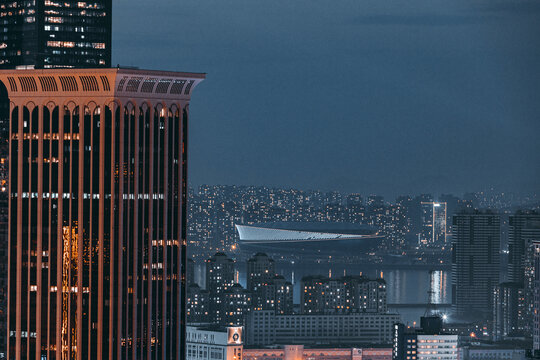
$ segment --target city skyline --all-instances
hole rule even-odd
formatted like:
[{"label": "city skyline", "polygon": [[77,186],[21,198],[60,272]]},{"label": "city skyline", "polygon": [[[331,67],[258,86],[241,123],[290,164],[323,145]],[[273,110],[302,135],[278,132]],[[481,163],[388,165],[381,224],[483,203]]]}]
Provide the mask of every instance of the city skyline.
[{"label": "city skyline", "polygon": [[68,359],[305,360],[421,360],[540,359],[540,123],[540,71],[540,46],[535,46],[540,27],[540,6],[532,0],[412,0],[408,2],[365,0],[228,1],[200,0],[194,2],[113,0],[82,1],[0,0],[0,139],[0,327],[0,359]]},{"label": "city skyline", "polygon": [[[455,1],[451,2],[416,0],[406,3],[345,0],[337,3],[320,0],[253,2],[234,0],[225,3],[208,0],[183,3],[167,0],[158,4],[117,0],[114,5],[113,63],[154,68],[184,67],[209,73],[208,79],[199,89],[201,95],[194,104],[197,120],[190,129],[193,138],[191,184],[217,184],[260,185],[378,193],[386,196],[425,192],[463,193],[493,186],[502,191],[539,192],[540,146],[535,136],[540,130],[540,106],[536,98],[540,85],[535,66],[540,60],[540,51],[533,34],[540,33],[540,7],[529,1]],[[153,53],[166,49],[166,55],[158,59],[135,50],[143,43]],[[184,34],[173,41],[165,40],[176,34]],[[135,21],[143,12],[145,22]]]}]

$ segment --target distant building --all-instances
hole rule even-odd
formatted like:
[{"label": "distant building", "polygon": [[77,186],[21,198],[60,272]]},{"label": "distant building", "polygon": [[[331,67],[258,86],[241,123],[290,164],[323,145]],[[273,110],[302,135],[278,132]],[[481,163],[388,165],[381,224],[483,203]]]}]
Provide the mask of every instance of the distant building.
[{"label": "distant building", "polygon": [[219,252],[206,261],[206,288],[209,292],[209,300],[210,320],[214,323],[221,324],[223,320],[223,309],[224,293],[234,285],[234,261],[225,254],[220,252]]},{"label": "distant building", "polygon": [[277,314],[293,314],[293,284],[285,279],[283,276],[277,275],[272,279],[272,283],[274,295],[275,310]]},{"label": "distant building", "polygon": [[525,279],[525,264],[526,250],[529,243],[534,240],[540,241],[540,214],[535,211],[519,211],[509,217],[509,241],[508,280],[511,282],[523,284]]},{"label": "distant building", "polygon": [[531,311],[528,315],[532,317],[531,331],[533,338],[533,350],[540,356],[540,241],[533,241],[530,246],[529,251],[529,256],[532,269],[528,274],[532,277],[530,282],[531,286],[530,293],[531,291],[531,299],[530,299],[532,307]]},{"label": "distant building", "polygon": [[465,211],[453,216],[452,270],[453,277],[452,281],[453,307],[458,316],[488,319],[492,317],[492,295],[493,287],[499,283],[500,217],[489,212]]},{"label": "distant building", "polygon": [[0,5],[0,15],[3,20],[3,40],[0,52],[0,68],[7,69],[14,69],[18,67],[42,69],[43,68],[84,68],[111,67],[111,38],[112,0],[97,0],[86,2],[69,0],[55,1],[38,1],[3,1]]},{"label": "distant building", "polygon": [[187,326],[186,337],[186,360],[242,360],[243,356],[243,327],[230,327],[208,326],[204,327]]},{"label": "distant building", "polygon": [[186,303],[186,314],[188,323],[210,323],[210,302],[209,291],[202,289],[196,284],[192,284],[187,286]]},{"label": "distant building", "polygon": [[486,346],[480,345],[469,345],[460,347],[460,360],[526,360],[526,349],[518,349],[502,345],[490,345]]},{"label": "distant building", "polygon": [[422,202],[422,215],[423,225],[421,235],[419,239],[419,245],[426,245],[431,246],[435,245],[442,246],[446,245],[447,239],[447,204],[444,202]]},{"label": "distant building", "polygon": [[389,348],[325,348],[306,348],[302,345],[285,345],[281,348],[275,349],[271,348],[257,349],[246,348],[243,353],[244,360],[392,360],[392,350]]},{"label": "distant building", "polygon": [[188,258],[187,261],[186,274],[187,284],[188,286],[194,284],[195,282],[195,262],[191,259]]},{"label": "distant building", "polygon": [[493,336],[494,340],[500,340],[507,336],[518,335],[524,335],[526,316],[525,296],[523,287],[521,283],[506,282],[495,286],[493,292]]},{"label": "distant building", "polygon": [[232,287],[224,291],[222,318],[222,323],[228,325],[239,326],[243,326],[246,318],[252,307],[252,294],[249,290],[245,289],[239,284],[235,283]]},{"label": "distant building", "polygon": [[252,311],[248,317],[246,325],[246,344],[252,346],[265,346],[277,344],[339,344],[343,345],[358,344],[391,344],[392,338],[393,325],[401,320],[398,314],[379,314],[371,313],[359,314],[307,315],[296,314],[290,315],[278,315],[273,311]]},{"label": "distant building", "polygon": [[300,313],[304,314],[359,313],[367,312],[370,313],[387,313],[387,301],[386,282],[382,279],[371,279],[360,276],[347,276],[334,279],[321,276],[308,276],[301,279],[300,309]]},{"label": "distant building", "polygon": [[274,308],[273,299],[268,299],[269,295],[265,288],[269,286],[275,275],[275,265],[274,260],[264,253],[257,253],[247,261],[247,290],[253,294],[253,307],[259,310],[266,310]]}]

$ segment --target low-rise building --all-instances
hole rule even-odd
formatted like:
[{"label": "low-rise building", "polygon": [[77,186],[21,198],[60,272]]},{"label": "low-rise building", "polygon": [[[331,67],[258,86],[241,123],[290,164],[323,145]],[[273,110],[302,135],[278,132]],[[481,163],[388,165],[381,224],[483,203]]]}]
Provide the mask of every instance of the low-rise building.
[{"label": "low-rise building", "polygon": [[242,360],[243,346],[243,341],[242,337],[243,327],[201,327],[187,326],[186,333],[186,360]]},{"label": "low-rise building", "polygon": [[526,360],[526,351],[523,349],[517,349],[506,347],[496,347],[498,346],[489,347],[477,345],[478,346],[465,346],[460,349],[460,360]]},{"label": "low-rise building", "polygon": [[322,314],[309,315],[301,314],[283,315],[277,314],[273,311],[254,311],[249,314],[246,324],[246,344],[253,346],[265,346],[277,344],[302,344],[306,345],[315,344],[390,344],[392,340],[393,325],[400,321],[400,316],[396,314],[363,313],[326,315]]},{"label": "low-rise building", "polygon": [[245,360],[391,360],[392,352],[391,348],[306,348],[302,345],[286,345],[282,348],[276,349],[244,349],[243,356]]},{"label": "low-rise building", "polygon": [[442,332],[442,319],[435,316],[421,317],[421,327],[417,328],[412,328],[408,327],[403,324],[394,324],[393,353],[392,360],[459,360],[458,341],[460,336],[453,334],[446,334]]}]

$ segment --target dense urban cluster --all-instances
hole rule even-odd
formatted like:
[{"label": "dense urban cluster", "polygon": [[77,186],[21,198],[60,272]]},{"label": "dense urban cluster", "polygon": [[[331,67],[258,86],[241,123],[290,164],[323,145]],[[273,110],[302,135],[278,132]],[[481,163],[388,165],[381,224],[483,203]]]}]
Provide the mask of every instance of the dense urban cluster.
[{"label": "dense urban cluster", "polygon": [[236,282],[236,274],[235,261],[223,253],[217,253],[206,261],[206,289],[202,289],[193,279],[193,262],[189,262],[188,272],[187,315],[189,323],[203,325],[244,326],[246,330],[246,343],[252,345],[269,345],[293,341],[308,344],[315,344],[323,339],[330,343],[355,344],[385,344],[391,341],[392,327],[399,319],[399,315],[389,313],[387,307],[386,282],[382,279],[372,279],[361,276],[346,276],[339,278],[330,278],[319,276],[307,276],[301,279],[301,301],[300,306],[293,305],[293,285],[276,273],[275,261],[263,253],[257,253],[246,262],[247,276],[247,284],[246,289]]},{"label": "dense urban cluster", "polygon": [[189,250],[192,256],[202,260],[217,252],[234,253],[238,248],[238,236],[235,224],[256,224],[274,222],[343,222],[361,224],[374,227],[383,237],[380,246],[381,253],[400,253],[404,250],[419,247],[441,249],[450,244],[452,231],[452,216],[463,209],[489,208],[504,213],[511,212],[514,208],[538,207],[538,199],[534,197],[526,197],[492,191],[468,193],[460,197],[449,194],[443,194],[436,197],[430,194],[399,196],[392,202],[379,195],[343,194],[339,192],[309,191],[273,188],[261,186],[243,186],[203,185],[189,191],[188,237],[190,245]]},{"label": "dense urban cluster", "polygon": [[[188,293],[188,320],[200,325],[206,323],[245,327],[245,344],[264,346],[292,343],[313,344],[323,342],[329,344],[381,344],[399,341],[414,335],[416,347],[444,335],[453,346],[469,344],[459,352],[471,358],[487,349],[475,349],[474,340],[492,342],[496,347],[493,353],[524,357],[526,348],[540,349],[538,309],[540,309],[538,271],[540,267],[540,217],[535,199],[521,200],[468,194],[466,200],[447,195],[434,202],[431,196],[400,197],[396,204],[385,203],[381,196],[369,196],[365,202],[360,195],[341,196],[337,193],[308,192],[259,188],[213,187],[201,187],[197,194],[192,193],[193,218],[206,216],[205,220],[196,222],[191,231],[203,224],[213,224],[212,231],[205,232],[206,238],[192,234],[191,241],[201,250],[225,250],[237,260],[242,258],[235,250],[237,243],[234,224],[269,222],[273,221],[358,222],[381,228],[387,240],[379,252],[389,251],[390,244],[405,252],[412,248],[443,249],[451,254],[452,276],[452,323],[447,321],[437,330],[394,325],[400,323],[400,316],[387,310],[386,285],[384,279],[370,279],[360,276],[346,276],[335,278],[316,275],[302,277],[300,287],[300,304],[293,304],[293,285],[276,272],[275,265],[268,255],[259,253],[247,260],[247,289],[235,282],[235,260],[220,251],[206,260],[206,291],[192,281]],[[396,218],[382,216],[392,208],[403,209],[402,223],[408,229],[396,244],[386,232],[393,227],[381,224],[381,220],[392,222]],[[366,337],[372,325],[379,332]],[[235,216],[225,219],[231,213],[223,209],[234,209]],[[437,235],[439,223],[443,226],[441,238]],[[492,209],[477,210],[482,204]],[[218,236],[221,231],[230,237]]]}]

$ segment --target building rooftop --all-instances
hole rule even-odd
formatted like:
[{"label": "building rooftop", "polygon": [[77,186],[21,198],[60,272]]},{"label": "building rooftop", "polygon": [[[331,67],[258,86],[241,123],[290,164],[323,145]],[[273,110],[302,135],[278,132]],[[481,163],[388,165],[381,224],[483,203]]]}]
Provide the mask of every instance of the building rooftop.
[{"label": "building rooftop", "polygon": [[89,68],[87,69],[32,69],[0,70],[0,79],[6,88],[10,99],[16,98],[35,99],[42,97],[49,97],[54,94],[55,98],[68,98],[86,96],[110,98],[138,99],[138,100],[159,98],[165,100],[188,100],[194,88],[207,76],[203,73],[196,73],[124,68]]}]

